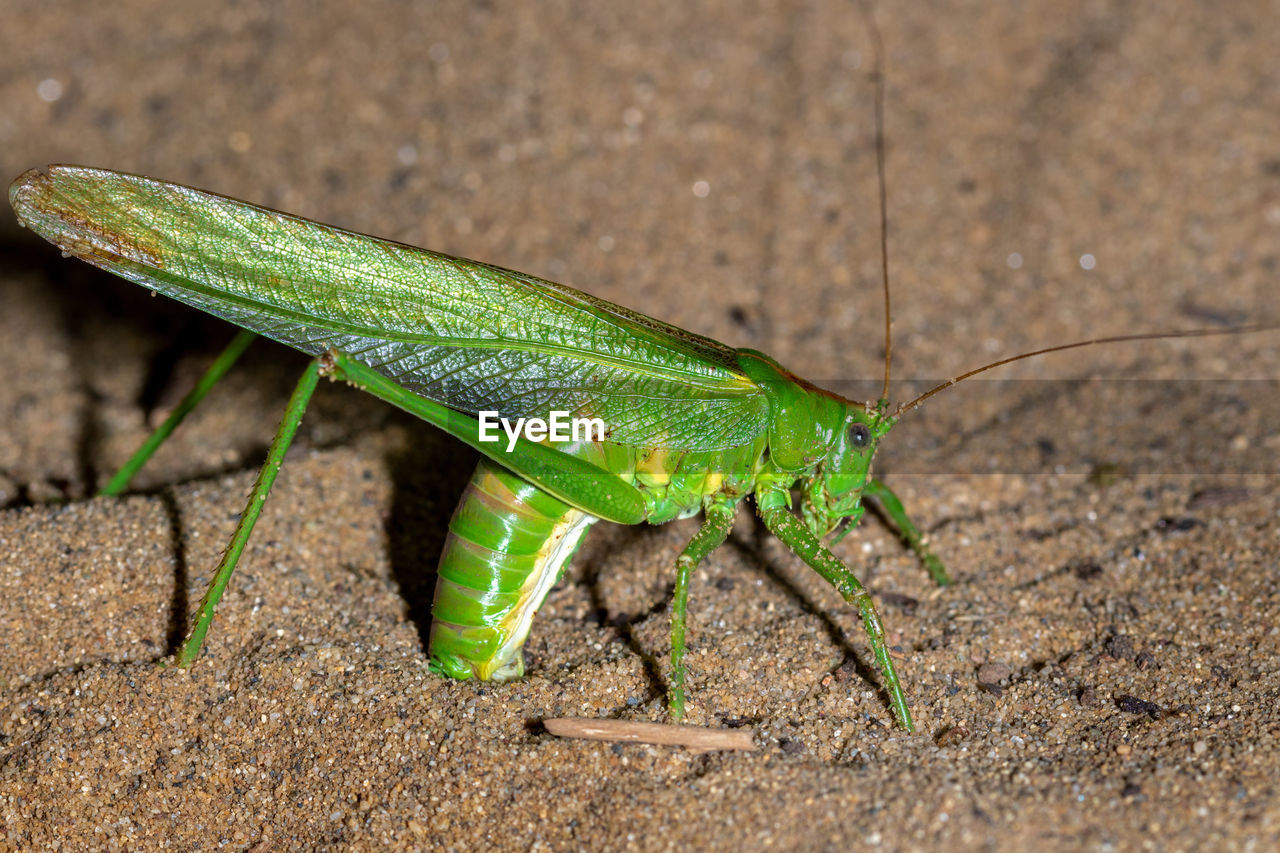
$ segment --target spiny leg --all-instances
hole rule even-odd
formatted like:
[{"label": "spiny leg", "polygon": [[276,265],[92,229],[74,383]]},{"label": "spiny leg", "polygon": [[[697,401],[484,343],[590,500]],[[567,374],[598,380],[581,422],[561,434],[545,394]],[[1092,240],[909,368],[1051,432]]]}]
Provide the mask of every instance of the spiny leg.
[{"label": "spiny leg", "polygon": [[292,393],[281,423],[270,445],[267,458],[259,473],[248,501],[200,604],[191,629],[178,652],[176,663],[179,667],[189,666],[198,657],[219,601],[246,545],[281,466],[287,450],[296,434],[307,405],[317,385],[321,369],[321,360],[317,359],[310,364]]},{"label": "spiny leg", "polygon": [[124,492],[131,480],[181,422],[231,368],[256,336],[252,331],[241,330],[214,361],[192,389],[179,403],[165,420],[157,427],[103,488],[97,493],[101,496],[115,496]]},{"label": "spiny leg", "polygon": [[845,601],[857,607],[869,639],[873,655],[881,671],[894,715],[900,725],[908,731],[914,731],[913,721],[894,665],[889,655],[882,622],[870,595],[849,569],[815,537],[789,509],[790,497],[786,492],[777,494],[757,495],[757,506],[766,527],[794,553],[835,587]]},{"label": "spiny leg", "polygon": [[945,568],[939,559],[928,546],[926,538],[908,516],[899,498],[881,481],[872,478],[863,489],[863,497],[875,500],[898,529],[901,536],[922,562],[936,584],[946,586],[952,582]]},{"label": "spiny leg", "polygon": [[688,594],[693,571],[701,561],[724,541],[732,530],[735,507],[731,504],[714,504],[706,508],[704,521],[698,532],[677,558],[677,578],[674,592],[671,625],[671,659],[672,669],[669,702],[670,716],[674,722],[683,718],[685,700],[685,681],[686,669],[684,661]]}]

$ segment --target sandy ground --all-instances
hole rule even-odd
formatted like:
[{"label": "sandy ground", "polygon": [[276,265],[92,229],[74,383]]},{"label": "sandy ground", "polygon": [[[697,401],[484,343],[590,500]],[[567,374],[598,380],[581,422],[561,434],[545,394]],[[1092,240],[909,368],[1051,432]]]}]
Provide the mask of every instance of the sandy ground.
[{"label": "sandy ground", "polygon": [[[445,438],[344,388],[323,388],[218,618],[205,656],[189,673],[161,669],[230,530],[302,358],[263,342],[120,500],[88,497],[230,337],[229,329],[60,256],[0,215],[0,650],[0,844],[23,849],[849,849],[1276,849],[1280,663],[1276,334],[1101,348],[1020,364],[996,381],[954,390],[907,418],[882,451],[879,468],[928,531],[959,582],[939,592],[881,522],[871,518],[838,549],[880,598],[920,731],[894,729],[855,614],[743,512],[733,538],[700,569],[692,589],[691,722],[755,727],[758,753],[693,755],[674,749],[554,740],[538,721],[567,714],[662,721],[672,560],[696,524],[596,529],[534,626],[527,680],[502,686],[445,682],[428,674],[423,650],[436,552],[471,459]],[[353,228],[541,274],[730,343],[763,349],[816,382],[876,379],[881,369],[869,44],[864,20],[848,4],[317,4],[7,3],[0,38],[0,176],[53,161],[108,166],[201,186]],[[896,376],[936,380],[1004,354],[1090,335],[1280,320],[1274,295],[1280,228],[1280,25],[1270,4],[974,3],[878,11],[887,50]]]}]

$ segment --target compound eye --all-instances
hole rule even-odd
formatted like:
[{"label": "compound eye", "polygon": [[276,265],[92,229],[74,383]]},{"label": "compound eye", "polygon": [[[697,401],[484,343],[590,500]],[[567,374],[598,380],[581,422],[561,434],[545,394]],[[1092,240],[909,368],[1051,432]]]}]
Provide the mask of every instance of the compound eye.
[{"label": "compound eye", "polygon": [[859,449],[865,448],[871,443],[871,432],[868,426],[860,422],[855,422],[849,429],[849,439],[852,446]]}]

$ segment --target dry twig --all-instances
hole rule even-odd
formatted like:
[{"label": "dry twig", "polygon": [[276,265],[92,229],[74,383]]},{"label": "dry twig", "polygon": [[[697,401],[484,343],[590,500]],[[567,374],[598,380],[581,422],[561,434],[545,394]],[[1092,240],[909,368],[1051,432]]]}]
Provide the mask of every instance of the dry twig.
[{"label": "dry twig", "polygon": [[624,742],[646,743],[684,747],[694,752],[705,752],[721,750],[756,750],[752,729],[717,729],[693,726],[674,725],[607,719],[581,718],[555,718],[543,720],[547,732],[557,736]]}]

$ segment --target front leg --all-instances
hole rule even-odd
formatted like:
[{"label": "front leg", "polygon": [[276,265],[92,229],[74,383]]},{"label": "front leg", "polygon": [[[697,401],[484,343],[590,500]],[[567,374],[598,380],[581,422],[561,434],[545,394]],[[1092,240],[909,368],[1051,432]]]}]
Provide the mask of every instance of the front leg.
[{"label": "front leg", "polygon": [[673,600],[671,624],[671,659],[672,669],[668,711],[673,721],[678,721],[683,717],[685,701],[685,681],[686,669],[684,661],[688,594],[693,571],[703,559],[725,541],[733,526],[735,507],[732,503],[715,503],[706,508],[704,521],[698,532],[676,559],[677,576]]},{"label": "front leg", "polygon": [[777,489],[757,494],[757,507],[766,527],[794,553],[835,587],[845,601],[857,607],[867,633],[873,654],[882,674],[895,718],[905,730],[914,731],[913,721],[893,662],[889,655],[884,629],[876,607],[868,592],[849,569],[790,511],[791,496],[786,490]]},{"label": "front leg", "polygon": [[945,568],[938,557],[930,549],[926,538],[908,516],[900,500],[882,481],[871,479],[864,488],[863,497],[874,500],[897,528],[900,535],[921,561],[937,585],[946,586],[952,582]]}]

